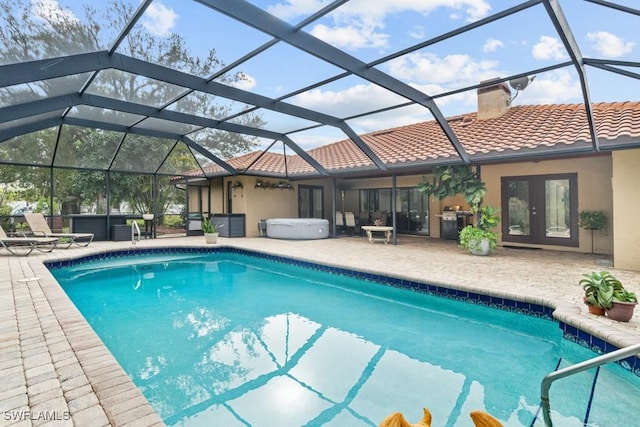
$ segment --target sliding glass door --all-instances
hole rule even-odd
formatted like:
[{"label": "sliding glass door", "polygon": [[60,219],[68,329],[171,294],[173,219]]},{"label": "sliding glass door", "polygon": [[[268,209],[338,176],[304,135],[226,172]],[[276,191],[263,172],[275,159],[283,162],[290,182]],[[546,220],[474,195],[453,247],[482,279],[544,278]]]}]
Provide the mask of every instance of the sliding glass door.
[{"label": "sliding glass door", "polygon": [[323,204],[324,197],[323,193],[324,189],[320,186],[310,186],[300,185],[298,191],[298,211],[299,218],[323,218],[324,207]]},{"label": "sliding glass door", "polygon": [[554,175],[507,177],[502,178],[502,210],[503,214],[502,231],[504,242],[513,242],[570,246],[578,246],[577,181],[577,174],[560,174]]}]

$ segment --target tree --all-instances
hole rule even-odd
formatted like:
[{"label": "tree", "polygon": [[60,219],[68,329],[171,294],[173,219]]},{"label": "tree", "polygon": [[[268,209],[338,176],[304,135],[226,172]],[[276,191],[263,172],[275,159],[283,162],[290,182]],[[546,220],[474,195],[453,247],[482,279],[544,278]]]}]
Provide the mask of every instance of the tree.
[{"label": "tree", "polygon": [[[95,172],[109,169],[121,171],[156,173],[161,169],[177,173],[198,167],[194,157],[183,146],[176,148],[181,154],[171,155],[176,142],[128,134],[124,135],[102,130],[64,126],[60,134],[57,129],[48,129],[0,144],[0,162],[78,168],[71,172],[57,173],[55,189],[63,207],[63,213],[78,212],[81,205],[95,202],[105,190],[104,174]],[[55,2],[17,0],[0,3],[0,63],[16,63],[80,53],[107,50],[134,14],[133,6],[120,0],[111,1],[103,11],[97,11],[92,2],[85,3],[82,18]],[[179,95],[185,94],[174,106],[176,110],[204,117],[223,117],[229,115],[231,106],[217,102],[216,97],[200,92],[187,93],[173,85],[117,70],[101,70],[91,82],[88,92],[162,108]],[[225,65],[217,58],[214,48],[203,58],[194,55],[179,35],[174,34],[164,37],[151,34],[141,25],[135,25],[117,49],[118,53],[199,76],[209,76]],[[5,88],[0,91],[0,105],[7,105],[80,90],[91,77],[91,72]],[[256,148],[256,138],[204,128],[193,135],[194,139],[221,158],[229,158]],[[146,177],[141,175],[136,182],[123,178],[123,189],[136,190],[127,196],[114,183],[112,199],[114,203],[127,200],[141,209],[149,209],[148,203],[135,200]],[[86,107],[73,108],[67,114],[87,114],[99,121],[135,124],[130,115],[112,111],[95,111]],[[1,168],[0,177],[4,182],[17,180],[48,185],[49,179],[24,174],[23,169]],[[236,117],[235,123],[256,127],[264,126],[262,118],[254,113]],[[215,80],[221,83],[233,85],[246,78],[242,72],[231,75],[222,75]],[[158,193],[170,197],[171,190],[159,188]],[[167,180],[159,179],[163,186],[170,185]]]}]

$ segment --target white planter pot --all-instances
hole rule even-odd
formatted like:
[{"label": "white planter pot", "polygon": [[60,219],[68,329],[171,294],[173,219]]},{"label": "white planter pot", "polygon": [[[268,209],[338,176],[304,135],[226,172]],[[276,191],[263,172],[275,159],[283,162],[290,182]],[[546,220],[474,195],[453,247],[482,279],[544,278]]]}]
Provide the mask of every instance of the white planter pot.
[{"label": "white planter pot", "polygon": [[490,252],[490,243],[488,239],[482,239],[477,246],[474,242],[470,247],[470,250],[471,254],[476,255],[485,256],[489,254]]},{"label": "white planter pot", "polygon": [[212,244],[217,242],[217,240],[219,233],[204,233],[205,241],[208,244]]}]

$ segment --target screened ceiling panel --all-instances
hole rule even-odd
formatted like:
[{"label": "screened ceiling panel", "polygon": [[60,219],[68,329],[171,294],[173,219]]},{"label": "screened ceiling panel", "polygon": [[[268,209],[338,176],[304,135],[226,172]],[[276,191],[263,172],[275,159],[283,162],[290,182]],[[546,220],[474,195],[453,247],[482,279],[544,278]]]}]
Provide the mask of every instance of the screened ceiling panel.
[{"label": "screened ceiling panel", "polygon": [[107,69],[99,72],[97,76],[87,90],[87,93],[103,96],[148,106],[161,107],[166,104],[184,91],[184,88],[158,80],[114,69]]},{"label": "screened ceiling panel", "polygon": [[[309,156],[322,167],[326,169],[340,169],[345,168],[350,165],[357,169],[368,168],[375,168],[374,160],[369,157],[361,150],[357,146],[342,130],[328,126],[320,127],[302,131],[288,135],[292,141],[302,148],[307,148]],[[330,145],[329,150],[317,150],[312,148],[321,145]],[[339,141],[349,141],[352,142],[344,145],[332,144]],[[339,153],[339,157],[334,155]]]},{"label": "screened ceiling panel", "polygon": [[168,156],[164,160],[157,173],[167,175],[179,175],[199,168],[199,164],[190,149],[184,143],[180,142],[175,145]]},{"label": "screened ceiling panel", "polygon": [[241,102],[235,101],[230,99],[199,91],[190,91],[183,96],[178,100],[167,107],[168,110],[180,112],[187,114],[219,120],[229,117],[255,107],[255,106]]},{"label": "screened ceiling panel", "polygon": [[0,162],[5,163],[12,163],[26,165],[51,165],[56,141],[56,137],[59,127],[53,127],[22,135],[15,137],[0,144]]},{"label": "screened ceiling panel", "polygon": [[63,126],[60,133],[54,161],[54,166],[65,167],[74,167],[82,169],[95,169],[104,170],[108,169],[113,158],[118,149],[124,134],[115,132],[76,126]]},{"label": "screened ceiling panel", "polygon": [[[587,152],[640,146],[640,141],[625,129],[626,117],[613,118],[600,111],[599,104],[640,100],[640,9],[636,0],[571,0],[376,2],[349,0],[306,2],[271,0],[116,0],[102,3],[85,0],[32,1],[15,0],[0,7],[0,162],[37,165],[169,174],[194,166],[196,172],[214,176],[244,173],[234,165],[259,156],[262,149],[281,156],[287,167],[265,171],[292,176],[327,176],[372,170],[384,175],[405,165],[491,161],[569,151]],[[497,79],[511,92],[505,128],[492,137],[473,120],[478,108],[478,92],[487,88],[489,79]],[[573,108],[570,123],[560,116],[547,118],[557,131],[532,149],[538,105]],[[412,136],[401,137],[406,125],[414,127]],[[517,116],[526,106],[530,117]],[[519,90],[510,81],[527,83]],[[248,173],[259,173],[256,162]]]},{"label": "screened ceiling panel", "polygon": [[[17,22],[24,37],[19,37],[15,31],[8,49],[4,49],[0,58],[0,65],[60,57],[103,50],[110,46],[124,27],[124,22],[114,22],[114,25],[104,25],[107,21],[115,20],[114,4],[110,2],[83,2],[31,1],[25,2],[17,1],[3,2],[3,11],[0,15],[0,19],[8,14],[24,17]],[[140,0],[119,0],[119,8],[129,16],[139,6]],[[0,23],[4,28],[8,28],[6,17]],[[83,28],[92,28],[92,31],[82,31]]]},{"label": "screened ceiling panel", "polygon": [[443,7],[443,2],[425,1],[412,3],[406,2],[379,2],[373,6],[370,2],[358,2],[350,1],[324,17],[304,28],[308,33],[332,45],[336,45],[363,61],[369,63],[394,52],[408,48],[418,43],[451,31],[492,14],[502,11],[517,2],[496,1],[492,2],[450,2],[452,7]]},{"label": "screened ceiling panel", "polygon": [[[60,117],[64,112],[64,110],[55,110],[50,112],[31,116],[26,117],[2,123],[0,121],[0,131],[5,130],[10,130],[19,127],[38,123],[43,121],[47,121],[47,119],[55,119]],[[5,143],[4,142],[0,142],[0,146]]]},{"label": "screened ceiling panel", "polygon": [[133,126],[136,128],[156,130],[183,135],[193,132],[201,128],[201,126],[190,124],[177,122],[173,121],[154,118],[148,118]]},{"label": "screened ceiling panel", "polygon": [[[411,52],[377,66],[382,70],[399,79],[408,82],[431,96],[476,85],[484,81],[508,75],[526,74],[528,70],[541,68],[569,61],[570,57],[559,38],[548,35],[556,33],[553,26],[546,17],[546,12],[543,6],[537,5],[446,39]],[[462,114],[471,111],[467,103],[460,103],[456,109],[451,108],[453,101],[449,104],[449,113]],[[519,58],[508,63],[499,59],[504,57]],[[573,98],[573,102],[580,102],[581,96]],[[536,22],[536,26],[530,26],[529,22]]]},{"label": "screened ceiling panel", "polygon": [[84,73],[39,81],[4,87],[0,87],[0,107],[25,103],[36,100],[49,98],[61,95],[76,93],[80,90],[87,81],[91,73]]},{"label": "screened ceiling panel", "polygon": [[246,114],[241,114],[228,120],[230,123],[245,124],[252,126],[251,121],[252,115],[258,115],[262,120],[254,126],[263,127],[271,131],[285,134],[291,132],[310,127],[319,126],[318,122],[277,112],[272,110],[263,109],[259,109]]},{"label": "screened ceiling panel", "polygon": [[395,106],[407,102],[407,99],[380,86],[355,76],[348,76],[301,93],[284,100],[291,104],[310,109],[339,118],[344,118],[381,109]]},{"label": "screened ceiling panel", "polygon": [[112,170],[128,172],[156,173],[177,142],[175,141],[153,137],[130,134],[128,134],[118,150],[111,166]]},{"label": "screened ceiling panel", "polygon": [[81,119],[90,120],[105,123],[113,123],[125,126],[132,126],[145,118],[145,116],[109,109],[83,105],[78,105],[70,109],[67,114],[67,117],[73,117]]},{"label": "screened ceiling panel", "polygon": [[[244,76],[239,82],[231,83],[235,87],[248,90],[254,93],[274,98],[278,98],[325,79],[341,74],[343,70],[285,43],[280,42],[230,70],[230,74]],[[286,79],[282,78],[281,67],[290,67],[300,72],[290,73]],[[224,83],[223,78],[219,77],[215,80]],[[282,63],[282,58],[286,58],[286,63]],[[275,68],[274,64],[279,64]]]},{"label": "screened ceiling panel", "polygon": [[[152,2],[130,32],[134,33],[149,33],[160,38],[170,44],[177,42],[168,36],[175,34],[181,38],[187,50],[188,55],[162,55],[158,49],[141,49],[131,37],[127,38],[118,49],[120,53],[201,77],[210,77],[235,61],[245,54],[257,48],[271,39],[267,35],[247,27],[196,2],[180,0],[164,0],[160,2]],[[215,40],[217,43],[207,43],[206,40]]]},{"label": "screened ceiling panel", "polygon": [[422,122],[429,120],[434,120],[430,110],[420,105],[411,104],[403,106],[380,110],[369,114],[360,115],[356,117],[345,119],[346,123],[359,135],[380,131],[380,124],[383,123],[385,129],[390,129]]}]

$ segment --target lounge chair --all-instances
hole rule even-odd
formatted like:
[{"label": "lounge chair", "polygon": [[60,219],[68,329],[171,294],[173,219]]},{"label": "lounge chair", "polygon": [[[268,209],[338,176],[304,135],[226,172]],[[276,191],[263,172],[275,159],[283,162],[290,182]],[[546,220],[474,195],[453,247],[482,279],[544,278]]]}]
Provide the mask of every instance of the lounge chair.
[{"label": "lounge chair", "polygon": [[[30,254],[35,249],[36,249],[42,252],[51,252],[56,246],[58,239],[50,237],[8,237],[2,227],[0,225],[0,246],[4,248],[13,255],[20,256],[25,256]],[[25,248],[22,250],[17,250],[17,248]]]},{"label": "lounge chair", "polygon": [[30,228],[33,235],[36,236],[48,237],[68,240],[68,245],[63,248],[68,248],[73,244],[80,246],[88,246],[92,241],[94,237],[94,233],[56,233],[51,230],[43,214],[41,213],[25,213],[24,216]]},{"label": "lounge chair", "polygon": [[353,234],[354,233],[356,229],[356,225],[355,216],[353,212],[345,212],[344,215],[345,223],[345,227],[347,231],[351,234]]},{"label": "lounge chair", "polygon": [[335,218],[335,223],[338,234],[339,233],[343,231],[345,227],[344,216],[342,212],[343,211],[336,211]]}]

